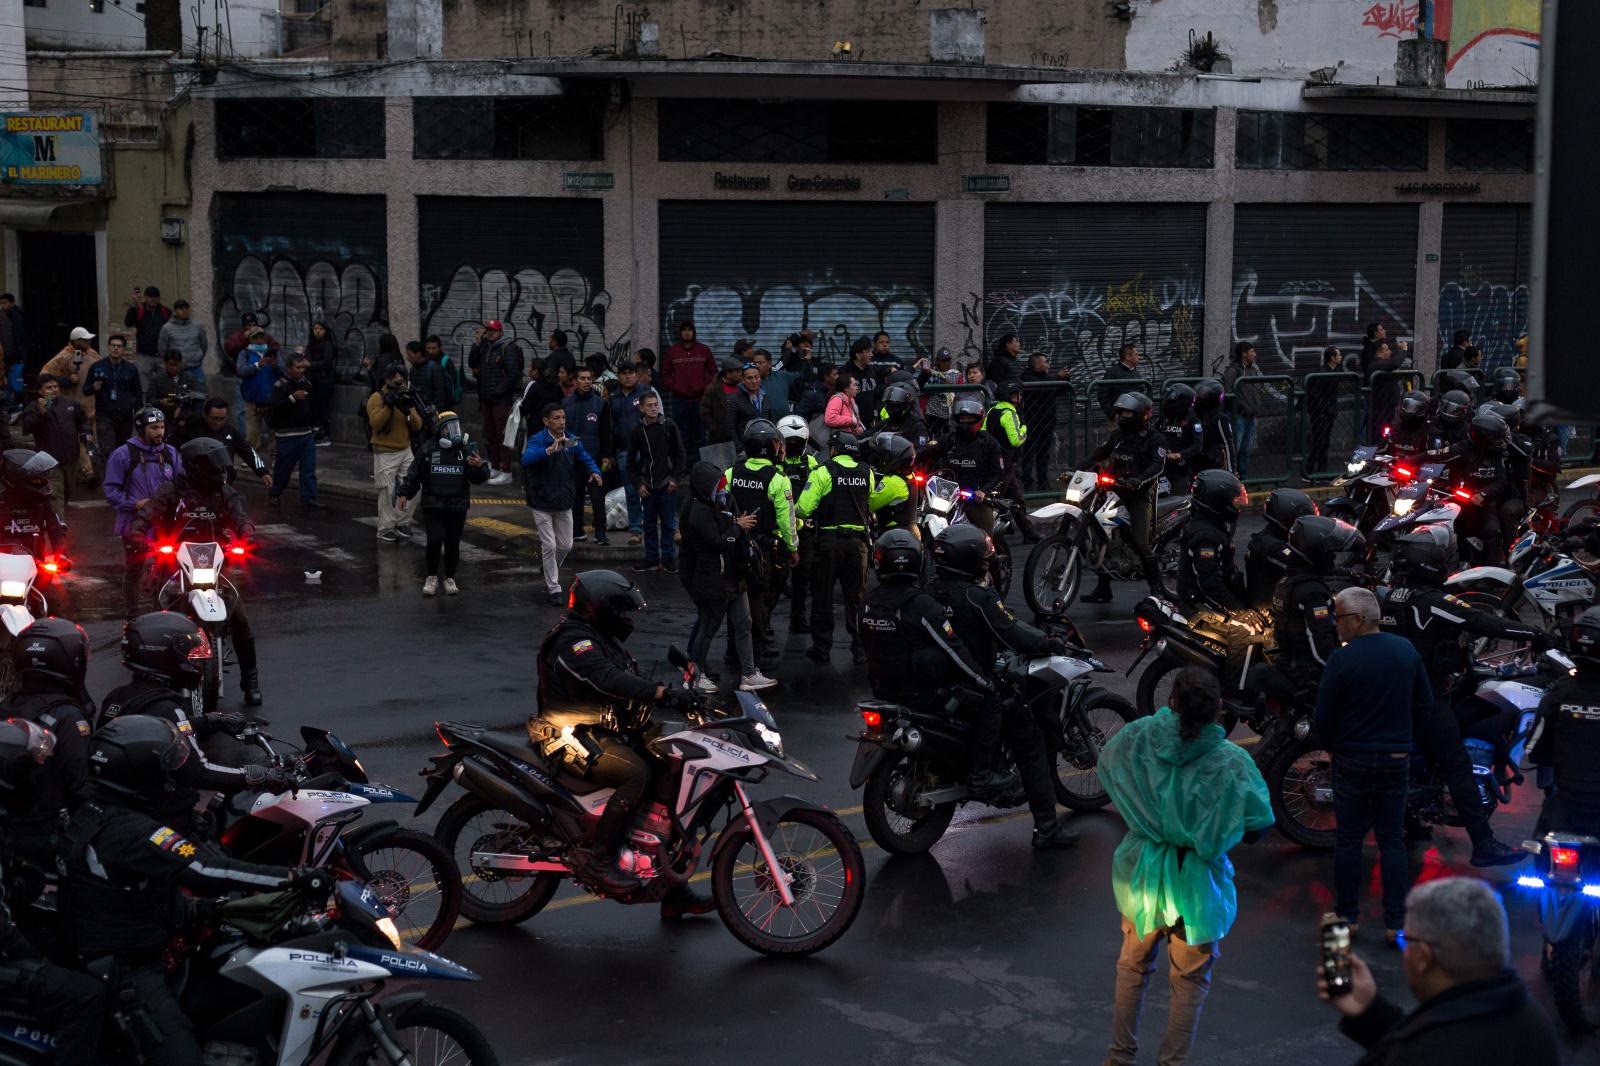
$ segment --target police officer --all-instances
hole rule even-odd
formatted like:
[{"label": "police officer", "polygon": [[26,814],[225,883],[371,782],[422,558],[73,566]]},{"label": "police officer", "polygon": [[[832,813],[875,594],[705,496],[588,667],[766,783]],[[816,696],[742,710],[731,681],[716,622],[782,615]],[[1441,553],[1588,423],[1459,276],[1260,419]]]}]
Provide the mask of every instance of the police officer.
[{"label": "police officer", "polygon": [[1025,543],[1035,543],[1040,539],[1026,515],[1026,504],[1021,481],[1023,458],[1028,439],[1028,429],[1022,418],[1021,405],[1024,388],[1020,378],[1010,377],[998,383],[996,401],[990,408],[985,421],[985,432],[1000,445],[1004,469],[1000,490],[1001,494],[1016,505],[1020,529]]},{"label": "police officer", "polygon": [[[0,848],[0,1001],[21,1008],[50,1026],[56,1041],[52,1061],[69,1066],[94,1062],[104,1009],[104,993],[100,982],[91,976],[54,965],[41,955],[15,925],[6,897],[8,878],[6,849]],[[51,756],[55,739],[50,731],[30,721],[16,719],[0,722],[0,809],[9,817],[31,805],[29,793],[37,774]]]},{"label": "police officer", "polygon": [[[170,481],[163,483],[136,514],[131,530],[133,536],[145,539],[179,535],[190,522],[209,523],[212,530],[228,533],[237,541],[249,541],[255,532],[241,495],[225,480],[233,462],[225,446],[217,440],[209,437],[186,442],[180,450],[183,471]],[[259,706],[262,702],[257,665],[257,650],[251,623],[241,598],[230,582],[218,589],[228,609],[227,630],[236,654],[240,672],[240,687],[245,706]]]},{"label": "police officer", "polygon": [[908,530],[892,530],[877,538],[873,557],[879,580],[863,604],[861,621],[862,643],[867,652],[868,679],[875,697],[899,703],[925,713],[943,708],[954,694],[961,704],[962,715],[971,722],[968,788],[979,798],[989,798],[1014,787],[1016,779],[995,769],[1001,737],[1001,714],[985,671],[957,635],[944,607],[916,583],[924,568],[921,542]]},{"label": "police officer", "polygon": [[[994,551],[990,536],[968,524],[949,526],[934,541],[933,554],[937,575],[926,591],[947,610],[950,623],[977,662],[992,663],[1003,650],[1030,657],[1064,653],[1065,643],[1017,619],[986,580]],[[1027,706],[1015,700],[998,701],[1001,729],[1016,764],[1034,821],[1032,846],[1037,849],[1068,848],[1077,842],[1077,834],[1061,824],[1056,815],[1056,798],[1043,737]]]},{"label": "police officer", "polygon": [[1362,535],[1352,525],[1326,516],[1311,515],[1299,517],[1291,527],[1287,541],[1289,553],[1285,574],[1273,593],[1272,612],[1279,657],[1277,665],[1300,690],[1315,690],[1329,657],[1339,646],[1332,592],[1328,582],[1340,554],[1357,550],[1365,544]]},{"label": "police officer", "polygon": [[464,432],[460,418],[453,410],[439,413],[435,431],[417,445],[417,457],[396,489],[396,507],[404,511],[409,500],[420,494],[426,540],[425,558],[427,573],[422,590],[424,597],[438,594],[441,576],[445,595],[459,594],[455,578],[459,562],[461,538],[471,504],[471,485],[486,483],[491,471],[477,444]]},{"label": "police officer", "polygon": [[926,422],[918,406],[918,391],[915,385],[907,381],[895,381],[885,388],[875,430],[881,432],[886,431],[900,435],[910,442],[915,450],[922,450],[932,439]]},{"label": "police officer", "polygon": [[998,490],[1005,475],[1005,465],[1000,444],[981,428],[984,418],[984,404],[971,394],[962,394],[952,401],[951,424],[953,428],[931,445],[926,465],[930,470],[946,466],[961,488],[972,493],[971,499],[963,505],[965,513],[970,523],[992,533],[994,522],[993,506],[984,502],[986,497]]},{"label": "police officer", "polygon": [[54,869],[58,834],[64,817],[91,797],[88,764],[93,704],[83,686],[89,655],[88,639],[81,627],[65,619],[48,617],[30,624],[14,640],[8,653],[17,678],[17,691],[0,703],[0,717],[33,721],[55,735],[54,755],[35,772],[31,806],[8,819],[5,833],[24,858],[46,869]]},{"label": "police officer", "polygon": [[1193,476],[1210,466],[1199,461],[1205,445],[1204,428],[1195,413],[1195,390],[1185,383],[1173,382],[1164,387],[1161,403],[1161,416],[1159,428],[1164,440],[1166,459],[1164,474],[1173,493],[1183,493],[1188,489]]},{"label": "police officer", "polygon": [[1465,445],[1468,435],[1468,415],[1470,411],[1470,395],[1466,392],[1451,388],[1440,395],[1435,406],[1433,418],[1433,433],[1437,440],[1436,448],[1451,448]]},{"label": "police officer", "polygon": [[1541,701],[1530,754],[1532,763],[1553,771],[1553,787],[1548,788],[1535,836],[1552,830],[1600,836],[1600,607],[1590,607],[1581,614],[1569,632],[1571,653],[1577,667],[1576,677],[1564,678],[1549,689]]},{"label": "police officer", "polygon": [[[623,646],[634,629],[633,613],[645,608],[642,594],[628,579],[610,569],[578,573],[570,589],[570,608],[542,640],[538,654],[539,714],[528,722],[529,735],[549,756],[592,783],[613,789],[588,849],[589,871],[607,892],[623,897],[641,885],[634,873],[619,866],[619,847],[632,815],[649,790],[652,774],[638,747],[652,725],[650,711],[653,704],[679,705],[683,697],[665,685],[641,677],[635,661]],[[681,886],[662,901],[663,918],[710,912],[711,902]]]},{"label": "police officer", "polygon": [[860,461],[860,442],[853,434],[837,430],[830,436],[830,458],[813,472],[797,506],[801,517],[817,523],[816,556],[813,568],[809,658],[821,665],[829,661],[833,637],[833,588],[836,582],[843,588],[846,630],[851,638],[852,659],[859,664],[866,661],[857,626],[866,583],[871,494],[877,487],[875,474]]},{"label": "police officer", "polygon": [[54,506],[51,472],[58,464],[47,452],[18,448],[5,450],[0,462],[0,509],[3,513],[4,525],[0,535],[27,546],[36,559],[43,561],[64,551],[67,528]]},{"label": "police officer", "polygon": [[231,485],[235,476],[235,463],[242,460],[253,476],[270,489],[272,485],[271,475],[264,459],[235,429],[228,417],[228,403],[220,399],[211,399],[206,402],[204,413],[189,420],[184,435],[184,440],[191,441],[202,437],[217,440],[228,450],[230,461],[226,477]]},{"label": "police officer", "polygon": [[[779,588],[777,562],[779,556],[792,563],[797,558],[798,542],[794,527],[794,509],[791,484],[780,465],[784,449],[782,437],[774,424],[765,418],[755,418],[745,425],[742,440],[745,456],[723,473],[738,513],[752,513],[758,516],[754,528],[749,531],[762,556],[763,565],[747,578],[753,649],[758,660],[772,657],[776,652],[770,621]],[[734,635],[729,632],[729,646],[732,651]]]},{"label": "police officer", "polygon": [[1481,558],[1492,566],[1503,560],[1505,533],[1503,509],[1511,498],[1512,489],[1506,458],[1511,433],[1505,421],[1496,414],[1485,412],[1472,417],[1467,442],[1456,449],[1448,464],[1447,474],[1451,486],[1469,491],[1472,495],[1463,505],[1457,524],[1457,535],[1464,540],[1474,537],[1482,542]]},{"label": "police officer", "polygon": [[877,532],[881,534],[891,529],[914,529],[916,525],[918,498],[910,478],[915,464],[916,452],[911,442],[899,434],[885,431],[874,435],[866,442],[865,451],[873,469],[879,478],[869,501]]},{"label": "police officer", "polygon": [[1396,422],[1388,441],[1389,449],[1397,458],[1424,461],[1444,456],[1447,448],[1435,435],[1434,428],[1429,420],[1429,402],[1423,394],[1414,391],[1406,394],[1399,402]]},{"label": "police officer", "polygon": [[1473,845],[1472,865],[1482,867],[1519,862],[1524,854],[1494,839],[1473,774],[1473,768],[1462,743],[1460,726],[1449,696],[1454,683],[1472,664],[1471,640],[1478,636],[1534,642],[1537,648],[1547,643],[1543,632],[1473,608],[1441,588],[1450,570],[1449,533],[1440,526],[1426,525],[1396,537],[1392,555],[1391,587],[1379,596],[1381,628],[1408,640],[1417,650],[1427,670],[1435,701],[1431,715],[1413,723],[1416,741],[1433,764],[1440,769]]},{"label": "police officer", "polygon": [[191,756],[174,775],[174,787],[149,814],[187,834],[205,836],[198,821],[197,802],[202,790],[231,795],[248,789],[282,791],[291,781],[282,769],[257,765],[231,766],[208,760],[200,740],[215,733],[236,733],[247,723],[243,716],[225,712],[195,713],[191,694],[202,685],[205,661],[215,652],[194,621],[181,614],[163,611],[145,614],[125,625],[121,641],[122,660],[133,676],[131,681],[105,694],[97,727],[125,715],[149,715],[171,722],[192,748]]},{"label": "police officer", "polygon": [[[809,617],[807,606],[816,549],[814,522],[802,518],[796,508],[795,521],[798,550],[796,558],[788,568],[788,586],[790,598],[790,633],[809,633]],[[779,420],[778,429],[784,444],[781,467],[790,484],[792,499],[798,501],[819,461],[810,453],[810,428],[802,416],[790,414]]]},{"label": "police officer", "polygon": [[1283,576],[1289,561],[1288,535],[1295,521],[1304,515],[1315,515],[1319,512],[1314,501],[1302,491],[1290,488],[1278,488],[1269,495],[1264,508],[1265,525],[1248,541],[1245,560],[1246,599],[1250,606],[1260,611],[1270,610],[1275,588]]},{"label": "police officer", "polygon": [[1228,471],[1208,470],[1194,477],[1191,490],[1192,511],[1181,537],[1177,583],[1178,600],[1193,613],[1194,619],[1225,638],[1229,651],[1230,679],[1241,677],[1246,647],[1258,641],[1267,626],[1267,620],[1246,603],[1246,585],[1235,564],[1232,539],[1241,510],[1248,502],[1248,495],[1239,479]]},{"label": "police officer", "polygon": [[[1168,594],[1150,545],[1157,484],[1165,462],[1163,437],[1151,424],[1152,403],[1148,397],[1140,393],[1128,392],[1119,396],[1112,406],[1115,428],[1106,442],[1089,454],[1089,462],[1108,465],[1108,471],[1116,480],[1114,488],[1129,517],[1129,544],[1141,560],[1145,578],[1152,592],[1165,598]],[[1088,603],[1106,603],[1111,601],[1110,577],[1101,571],[1096,589],[1084,598]]]},{"label": "police officer", "polygon": [[134,1031],[155,1036],[156,1046],[143,1048],[149,1060],[179,1066],[198,1066],[203,1060],[190,1022],[167,983],[164,958],[182,902],[179,887],[210,895],[232,891],[271,892],[290,888],[325,900],[333,878],[322,871],[259,865],[233,859],[217,847],[191,838],[145,812],[164,802],[176,785],[174,776],[193,753],[189,743],[168,720],[132,714],[108,723],[94,738],[90,762],[95,794],[75,812],[63,835],[63,896],[74,948],[93,972],[110,967],[113,988],[132,987],[132,1001],[147,1023],[134,1025]]},{"label": "police officer", "polygon": [[1535,442],[1521,431],[1522,411],[1520,406],[1491,400],[1480,406],[1480,413],[1487,412],[1497,415],[1506,422],[1508,430],[1506,461],[1509,486],[1507,497],[1500,507],[1501,527],[1508,542],[1514,536],[1529,508]]},{"label": "police officer", "polygon": [[1501,367],[1493,373],[1490,382],[1493,398],[1500,403],[1515,404],[1522,398],[1522,377],[1514,367]]},{"label": "police officer", "polygon": [[1203,469],[1220,469],[1237,472],[1237,452],[1234,442],[1231,418],[1224,409],[1224,388],[1221,382],[1213,378],[1205,378],[1195,384],[1194,413],[1201,426],[1201,449],[1194,459],[1193,467],[1196,472]]}]

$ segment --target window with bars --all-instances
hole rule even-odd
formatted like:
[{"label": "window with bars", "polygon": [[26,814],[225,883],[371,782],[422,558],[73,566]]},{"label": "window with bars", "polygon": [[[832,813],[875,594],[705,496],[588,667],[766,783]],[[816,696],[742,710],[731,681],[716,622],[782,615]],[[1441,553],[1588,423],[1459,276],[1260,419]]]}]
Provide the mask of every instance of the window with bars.
[{"label": "window with bars", "polygon": [[658,101],[659,159],[671,162],[780,163],[936,163],[938,158],[937,104],[930,102],[866,101],[768,101],[737,99],[662,99]]},{"label": "window with bars", "polygon": [[222,159],[267,158],[327,158],[331,159],[382,158],[386,149],[384,99],[376,97],[264,97],[256,98],[220,98],[215,101],[217,158]]},{"label": "window with bars", "polygon": [[1337,115],[1288,112],[1239,111],[1235,164],[1246,169],[1387,171],[1422,171],[1427,169],[1428,141],[1428,120],[1417,116]]},{"label": "window with bars", "polygon": [[541,97],[425,97],[414,100],[414,158],[425,159],[580,160],[602,160],[605,99],[595,94]]},{"label": "window with bars", "polygon": [[987,159],[990,164],[1017,165],[1208,168],[1213,165],[1214,110],[1190,109],[996,103],[989,105],[987,119]]},{"label": "window with bars", "polygon": [[1516,120],[1448,118],[1445,122],[1446,169],[1462,171],[1532,173],[1534,152],[1534,128],[1532,119]]}]

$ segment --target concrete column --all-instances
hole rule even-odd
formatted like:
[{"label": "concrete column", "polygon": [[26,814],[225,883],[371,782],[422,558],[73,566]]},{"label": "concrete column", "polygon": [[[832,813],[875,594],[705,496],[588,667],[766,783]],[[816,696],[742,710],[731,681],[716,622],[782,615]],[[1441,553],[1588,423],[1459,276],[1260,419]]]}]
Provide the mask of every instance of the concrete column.
[{"label": "concrete column", "polygon": [[1419,204],[1418,246],[1416,252],[1416,285],[1412,348],[1414,365],[1431,379],[1437,368],[1439,352],[1438,325],[1441,267],[1440,254],[1443,225],[1443,202],[1430,201]]},{"label": "concrete column", "polygon": [[194,132],[194,148],[191,158],[190,206],[186,248],[189,267],[188,291],[194,317],[199,317],[209,331],[214,331],[205,367],[208,376],[217,372],[220,366],[222,342],[228,329],[237,328],[237,323],[217,324],[213,265],[212,201],[216,183],[214,100],[199,95],[193,98],[191,116]]},{"label": "concrete column", "polygon": [[947,347],[956,355],[956,363],[963,366],[970,361],[984,358],[988,346],[983,330],[983,311],[984,203],[977,200],[952,199],[938,201],[935,206],[934,348]]},{"label": "concrete column", "polygon": [[1226,365],[1232,344],[1235,203],[1233,190],[1234,186],[1238,111],[1223,107],[1216,112],[1213,179],[1217,193],[1208,205],[1206,223],[1206,264],[1204,278],[1204,304],[1205,310],[1202,367],[1207,374],[1219,375]]},{"label": "concrete column", "polygon": [[614,175],[615,187],[602,196],[603,206],[602,236],[604,249],[603,278],[609,301],[602,326],[607,347],[614,357],[631,353],[641,345],[659,351],[659,346],[642,337],[635,326],[636,263],[632,206],[634,198],[634,180],[630,144],[633,103],[629,102],[622,111],[614,104],[606,112],[606,135],[603,151],[606,169]]},{"label": "concrete column", "polygon": [[[408,181],[389,185],[386,190],[386,255],[388,267],[387,295],[390,330],[401,342],[420,338],[420,274],[418,244],[419,230],[417,198]],[[385,100],[386,156],[392,168],[414,173],[409,164],[413,153],[413,126],[412,97],[395,95]]]},{"label": "concrete column", "polygon": [[[654,163],[657,154],[658,132],[655,98],[631,98],[626,126],[631,131],[624,156],[617,159],[616,170],[627,173],[628,200],[618,200],[615,213],[608,202],[606,216],[606,269],[608,280],[626,273],[631,293],[631,309],[617,308],[618,322],[631,321],[632,348],[649,347],[659,355],[663,350],[662,325],[658,320],[660,303],[658,194],[655,185],[645,177],[659,173]],[[613,241],[615,230],[612,218],[614,212],[624,226],[631,226],[628,257]]]}]

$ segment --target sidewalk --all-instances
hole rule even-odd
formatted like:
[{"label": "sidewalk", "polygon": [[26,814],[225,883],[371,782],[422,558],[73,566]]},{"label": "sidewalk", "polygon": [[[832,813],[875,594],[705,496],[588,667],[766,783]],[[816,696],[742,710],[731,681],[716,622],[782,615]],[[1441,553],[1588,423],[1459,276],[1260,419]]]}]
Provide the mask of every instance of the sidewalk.
[{"label": "sidewalk", "polygon": [[[468,535],[475,541],[509,554],[538,556],[540,543],[519,481],[503,486],[473,486],[473,505],[467,524]],[[364,445],[335,444],[317,449],[317,480],[321,495],[363,503],[376,510],[376,491],[372,479],[372,455]],[[644,560],[643,546],[628,546],[626,532],[611,532],[611,545],[602,547],[591,542],[576,542],[568,558],[575,561],[622,565]]]}]

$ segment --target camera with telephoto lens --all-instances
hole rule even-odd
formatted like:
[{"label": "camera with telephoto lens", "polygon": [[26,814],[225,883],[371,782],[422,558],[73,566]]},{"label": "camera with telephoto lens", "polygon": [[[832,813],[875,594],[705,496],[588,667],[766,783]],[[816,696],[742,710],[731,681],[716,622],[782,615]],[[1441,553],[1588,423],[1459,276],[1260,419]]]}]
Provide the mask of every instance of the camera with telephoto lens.
[{"label": "camera with telephoto lens", "polygon": [[403,411],[410,411],[419,405],[420,399],[414,390],[409,386],[405,386],[395,389],[386,386],[383,391],[384,401]]}]

